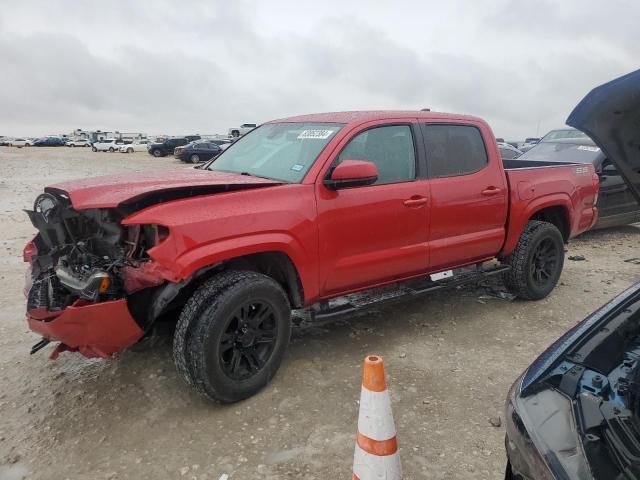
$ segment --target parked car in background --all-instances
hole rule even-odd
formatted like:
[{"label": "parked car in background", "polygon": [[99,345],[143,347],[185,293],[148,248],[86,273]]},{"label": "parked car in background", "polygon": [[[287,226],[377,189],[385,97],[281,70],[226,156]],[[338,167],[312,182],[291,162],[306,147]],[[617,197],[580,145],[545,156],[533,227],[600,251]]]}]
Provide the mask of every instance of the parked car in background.
[{"label": "parked car in background", "polygon": [[113,152],[120,149],[120,147],[125,143],[119,140],[113,138],[109,139],[105,139],[92,143],[92,151],[97,152],[99,151],[104,152]]},{"label": "parked car in background", "polygon": [[174,137],[166,139],[164,141],[157,143],[152,143],[148,144],[147,149],[148,153],[156,157],[163,157],[169,155],[173,155],[176,147],[184,146],[193,141],[201,139],[199,136],[190,136],[189,138],[185,137]]},{"label": "parked car in background", "polygon": [[[52,341],[60,342],[52,354],[74,350],[90,357],[107,357],[134,344],[161,318],[177,319],[173,349],[177,372],[206,399],[226,403],[242,400],[261,390],[277,372],[291,335],[291,309],[307,308],[316,319],[354,312],[375,300],[405,298],[502,274],[506,287],[521,299],[540,300],[554,290],[563,269],[565,242],[591,227],[596,218],[597,177],[591,165],[549,163],[543,168],[529,168],[501,159],[490,126],[476,117],[426,112],[372,112],[317,113],[263,124],[202,169],[156,170],[69,181],[48,187],[36,198],[34,209],[27,212],[39,234],[24,248],[23,259],[29,263],[27,319],[30,328],[44,337],[35,350]],[[391,289],[382,296],[374,289],[383,285]]]},{"label": "parked car in background", "polygon": [[23,138],[14,138],[7,144],[10,146],[20,148],[27,146],[27,140]]},{"label": "parked car in background", "polygon": [[66,146],[69,147],[90,147],[92,146],[90,141],[86,139],[76,139],[74,140],[69,140],[66,142]]},{"label": "parked car in background", "polygon": [[223,151],[220,146],[208,140],[197,140],[199,141],[192,142],[184,146],[177,147],[174,152],[174,157],[182,161],[194,164],[197,163],[207,161],[219,155]]},{"label": "parked car in background", "polygon": [[257,127],[257,124],[248,123],[244,124],[243,124],[239,127],[233,127],[229,129],[229,136],[236,138],[237,138],[244,135]]},{"label": "parked car in background", "polygon": [[65,146],[65,140],[59,137],[46,137],[35,140],[33,143],[33,146],[42,147],[61,146]]},{"label": "parked car in background", "polygon": [[26,139],[25,146],[33,146],[36,139],[31,138],[27,138],[29,139]]},{"label": "parked car in background", "polygon": [[143,152],[147,151],[148,146],[151,142],[148,140],[140,140],[130,144],[123,145],[119,148],[119,152],[124,153]]},{"label": "parked car in background", "polygon": [[215,139],[211,140],[207,140],[211,143],[213,143],[221,147],[222,150],[224,150],[234,143],[234,141],[229,139]]},{"label": "parked car in background", "polygon": [[524,153],[532,148],[540,142],[540,138],[534,137],[530,137],[526,138],[523,144],[518,147],[520,151]]},{"label": "parked car in background", "polygon": [[514,159],[519,157],[523,153],[519,149],[506,142],[497,142],[500,153],[502,159]]},{"label": "parked car in background", "polygon": [[[512,386],[507,398],[505,415],[507,466],[505,479],[628,480],[639,478],[640,432],[640,283],[637,283],[586,318],[556,341],[530,365]],[[636,199],[640,202],[640,130],[640,70],[593,89],[569,115],[567,123],[585,132],[591,138],[624,179]]]},{"label": "parked car in background", "polygon": [[604,228],[629,224],[640,221],[640,204],[627,183],[618,171],[616,167],[603,151],[586,135],[580,131],[581,135],[573,134],[569,137],[560,137],[556,139],[542,141],[530,150],[522,154],[517,160],[528,166],[535,166],[538,162],[577,163],[592,164],[600,180],[600,189],[596,205],[599,213],[599,218],[593,229]]}]

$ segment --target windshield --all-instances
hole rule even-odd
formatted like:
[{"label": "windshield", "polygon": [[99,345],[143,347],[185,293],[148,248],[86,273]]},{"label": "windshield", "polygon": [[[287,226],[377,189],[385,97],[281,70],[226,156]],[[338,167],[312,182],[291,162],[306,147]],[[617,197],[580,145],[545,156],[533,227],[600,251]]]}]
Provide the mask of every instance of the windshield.
[{"label": "windshield", "polygon": [[342,127],[342,124],[316,123],[275,123],[263,125],[255,129],[230,146],[211,164],[207,168],[211,170],[237,173],[273,179],[293,183],[300,183],[322,150]]},{"label": "windshield", "polygon": [[524,160],[558,162],[581,163],[594,163],[599,157],[603,155],[600,149],[593,144],[586,144],[541,142],[531,149],[520,156],[517,160]]},{"label": "windshield", "polygon": [[551,131],[544,136],[541,141],[544,142],[548,142],[560,139],[588,139],[589,137],[581,131],[572,129],[562,129]]}]

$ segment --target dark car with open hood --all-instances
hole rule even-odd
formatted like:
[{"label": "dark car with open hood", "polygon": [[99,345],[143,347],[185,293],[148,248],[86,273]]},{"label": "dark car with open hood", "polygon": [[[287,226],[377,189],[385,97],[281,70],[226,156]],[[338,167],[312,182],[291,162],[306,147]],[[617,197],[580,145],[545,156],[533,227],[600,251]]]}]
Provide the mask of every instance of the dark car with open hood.
[{"label": "dark car with open hood", "polygon": [[[640,479],[640,284],[636,284],[588,317],[558,340],[537,359],[513,385],[508,396],[506,408],[506,449],[509,462],[506,473],[506,479],[530,479],[607,480]],[[636,199],[640,201],[640,70],[597,87],[584,98],[569,116],[567,123],[587,134],[613,163]]]}]

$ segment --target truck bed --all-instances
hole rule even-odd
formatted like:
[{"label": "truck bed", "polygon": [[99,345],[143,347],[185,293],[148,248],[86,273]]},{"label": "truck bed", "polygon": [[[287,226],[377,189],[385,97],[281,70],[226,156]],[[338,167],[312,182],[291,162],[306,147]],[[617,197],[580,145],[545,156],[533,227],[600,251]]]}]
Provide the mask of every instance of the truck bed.
[{"label": "truck bed", "polygon": [[563,234],[566,240],[588,230],[597,221],[597,212],[594,206],[595,198],[595,190],[598,180],[592,164],[561,162],[523,161],[517,160],[502,160],[509,188],[509,212],[507,230],[507,237],[502,254],[511,253],[526,223],[531,217],[530,212],[539,211],[553,204],[559,210],[557,214],[567,219]]}]

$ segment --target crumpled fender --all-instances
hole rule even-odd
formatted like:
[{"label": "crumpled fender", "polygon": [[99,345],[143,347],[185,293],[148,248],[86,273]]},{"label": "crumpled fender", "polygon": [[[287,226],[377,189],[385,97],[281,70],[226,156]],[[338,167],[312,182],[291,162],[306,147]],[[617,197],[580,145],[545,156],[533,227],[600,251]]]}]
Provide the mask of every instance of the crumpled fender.
[{"label": "crumpled fender", "polygon": [[121,277],[123,280],[125,292],[131,294],[143,289],[160,285],[166,281],[175,282],[180,281],[180,278],[171,270],[159,263],[152,260],[140,264],[136,266],[127,265],[121,269]]}]

